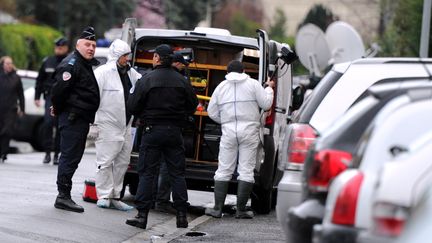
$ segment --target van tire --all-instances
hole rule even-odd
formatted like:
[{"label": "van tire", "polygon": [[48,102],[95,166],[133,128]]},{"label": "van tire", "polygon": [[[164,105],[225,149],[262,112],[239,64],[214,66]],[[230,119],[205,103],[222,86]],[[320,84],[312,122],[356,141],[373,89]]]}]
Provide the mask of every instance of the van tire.
[{"label": "van tire", "polygon": [[258,214],[269,214],[271,210],[272,206],[273,189],[268,190],[261,187],[255,186],[251,194],[251,206],[254,211]]},{"label": "van tire", "polygon": [[132,181],[129,185],[129,191],[131,195],[135,196],[137,192],[138,183],[133,183]]},{"label": "van tire", "polygon": [[44,125],[43,121],[39,122],[38,122],[34,129],[31,141],[30,143],[33,149],[40,152],[40,151],[44,151]]}]

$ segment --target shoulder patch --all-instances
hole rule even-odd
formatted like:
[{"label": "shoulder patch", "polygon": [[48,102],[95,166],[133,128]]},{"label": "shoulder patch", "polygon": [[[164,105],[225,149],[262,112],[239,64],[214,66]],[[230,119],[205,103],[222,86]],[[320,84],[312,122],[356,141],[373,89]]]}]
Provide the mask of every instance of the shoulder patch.
[{"label": "shoulder patch", "polygon": [[63,81],[68,81],[72,76],[70,72],[65,71],[64,73],[63,71],[62,77]]},{"label": "shoulder patch", "polygon": [[76,58],[71,58],[68,63],[70,65],[74,65],[75,61],[76,63]]}]

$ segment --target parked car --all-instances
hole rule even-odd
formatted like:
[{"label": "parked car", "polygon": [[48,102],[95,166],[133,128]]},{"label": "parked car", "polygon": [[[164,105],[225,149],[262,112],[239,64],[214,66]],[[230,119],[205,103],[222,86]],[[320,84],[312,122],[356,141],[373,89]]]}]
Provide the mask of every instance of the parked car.
[{"label": "parked car", "polygon": [[367,90],[366,97],[354,104],[349,110],[318,138],[311,146],[304,162],[304,170],[302,176],[303,194],[302,203],[289,209],[288,214],[288,222],[293,222],[288,225],[289,238],[287,242],[311,242],[313,225],[321,223],[324,215],[324,207],[329,187],[331,182],[338,174],[351,167],[352,156],[361,137],[368,126],[381,109],[384,106],[394,98],[413,89],[417,89],[432,88],[432,83],[428,80],[413,80],[389,79],[386,83],[374,85]]},{"label": "parked car", "polygon": [[366,243],[369,242],[392,242],[401,234],[410,215],[411,209],[415,207],[432,183],[432,162],[430,158],[432,157],[432,131],[420,137],[408,147],[399,147],[403,151],[403,156],[399,156],[398,159],[391,163],[386,163],[380,171],[378,184],[374,189],[372,214],[373,226],[366,231],[359,235],[357,241]]},{"label": "parked car", "polygon": [[16,127],[12,139],[17,140],[15,141],[29,142],[32,146],[34,150],[41,151],[43,150],[43,127],[44,105],[43,101],[40,107],[36,107],[34,103],[35,84],[38,73],[36,71],[26,70],[18,70],[17,73],[21,78],[23,85],[25,101],[25,113],[22,117],[18,117]]},{"label": "parked car", "polygon": [[411,213],[404,229],[402,232],[401,236],[397,238],[394,242],[397,243],[421,243],[428,242],[432,237],[432,224],[431,220],[432,216],[432,187],[431,186],[419,201],[419,203],[412,208]]},{"label": "parked car", "polygon": [[383,164],[395,161],[405,150],[400,148],[406,148],[424,134],[432,131],[430,125],[432,121],[432,106],[430,106],[432,97],[432,88],[410,91],[390,101],[378,114],[363,135],[353,157],[352,167],[357,169],[350,169],[337,176],[331,184],[325,206],[325,212],[322,225],[314,225],[314,242],[355,242],[359,232],[369,229],[372,225],[372,207],[373,189],[378,181],[380,170]]},{"label": "parked car", "polygon": [[283,171],[283,176],[278,185],[278,199],[276,207],[277,217],[288,239],[288,209],[301,203],[301,195],[302,187],[301,176],[308,149],[317,137],[327,129],[348,110],[351,106],[365,95],[365,91],[372,85],[386,82],[390,79],[403,78],[429,78],[432,65],[432,59],[406,58],[366,58],[347,63],[336,64],[323,78],[308,97],[298,111],[292,117],[288,117],[290,124],[281,133],[279,160],[278,168]]},{"label": "parked car", "polygon": [[[132,64],[140,73],[152,68],[152,55],[149,51],[162,43],[169,44],[177,51],[182,53],[186,60],[191,62],[188,68],[191,83],[198,95],[210,97],[219,83],[224,80],[227,64],[232,60],[239,60],[245,65],[245,72],[262,84],[271,76],[275,81],[275,95],[273,105],[267,117],[263,114],[261,140],[255,172],[255,185],[251,196],[252,200],[252,207],[256,213],[269,213],[274,202],[275,188],[282,172],[276,169],[278,149],[277,145],[280,136],[280,132],[286,125],[286,114],[291,114],[292,79],[290,63],[296,59],[296,55],[289,51],[289,46],[269,39],[265,31],[258,30],[257,38],[253,38],[231,35],[228,30],[205,28],[196,28],[191,31],[134,28],[134,21],[126,20],[125,25],[123,39],[132,44],[133,56]],[[221,131],[220,125],[214,122],[209,118],[205,109],[208,103],[205,99],[200,99],[200,106],[203,110],[197,111],[183,132],[186,158],[186,180],[188,189],[212,191],[214,183],[213,179],[217,164]],[[129,191],[135,195],[138,183],[138,177],[135,169],[138,159],[139,139],[135,139],[134,147],[132,152],[130,166],[125,176],[124,186],[129,185]],[[236,192],[236,176],[232,179],[229,192]],[[134,137],[140,138],[142,131],[138,128]]]}]

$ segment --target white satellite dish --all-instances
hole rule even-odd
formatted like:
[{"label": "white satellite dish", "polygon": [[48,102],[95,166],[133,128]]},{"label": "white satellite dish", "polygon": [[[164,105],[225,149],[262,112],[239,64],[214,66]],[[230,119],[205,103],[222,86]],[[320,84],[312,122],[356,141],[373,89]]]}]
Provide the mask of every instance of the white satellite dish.
[{"label": "white satellite dish", "polygon": [[330,61],[331,64],[339,63],[343,62],[352,61],[365,56],[365,48],[362,39],[356,30],[350,25],[344,22],[340,21],[336,21],[328,26],[325,34],[327,41],[328,45],[330,49],[332,59]]},{"label": "white satellite dish", "polygon": [[300,62],[312,73],[313,73],[317,76],[321,76],[321,71],[325,69],[328,65],[328,62],[330,58],[330,50],[327,43],[325,36],[323,32],[320,28],[313,24],[307,24],[300,28],[296,36],[296,43],[295,41],[296,52],[299,57]]}]

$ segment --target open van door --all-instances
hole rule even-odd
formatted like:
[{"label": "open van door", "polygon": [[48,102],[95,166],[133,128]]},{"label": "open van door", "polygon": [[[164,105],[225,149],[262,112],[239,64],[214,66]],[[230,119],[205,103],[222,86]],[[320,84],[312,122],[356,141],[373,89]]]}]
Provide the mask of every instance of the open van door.
[{"label": "open van door", "polygon": [[122,29],[122,31],[121,40],[125,41],[130,47],[135,38],[135,29],[137,26],[137,22],[136,18],[127,18],[124,23]]},{"label": "open van door", "polygon": [[258,80],[261,84],[265,83],[267,79],[268,59],[268,36],[266,32],[263,30],[259,29],[257,30],[258,36],[259,52],[260,56],[259,61],[259,71]]},{"label": "open van door", "polygon": [[[135,30],[137,26],[137,22],[136,18],[127,18],[123,24],[122,29],[122,30],[121,40],[125,41],[131,48],[132,50],[132,54],[136,52],[132,49],[134,48],[132,45],[134,43],[135,39]],[[132,58],[133,62],[132,60],[132,67],[134,64],[134,58]]]},{"label": "open van door", "polygon": [[[275,148],[272,135],[269,128],[265,126],[265,116],[262,116],[262,127],[260,127],[260,140],[261,142],[258,148],[256,169],[259,176],[256,181],[251,197],[251,206],[254,211],[259,214],[267,214],[271,211],[272,203],[272,178],[274,154],[275,154],[274,149]],[[269,39],[267,34],[264,30],[258,29],[257,31],[258,35],[259,57],[259,67],[258,80],[262,85],[267,81],[269,60]]]}]

